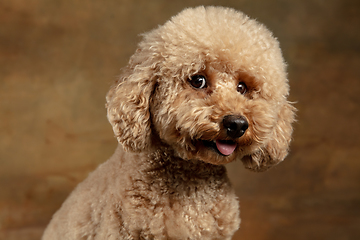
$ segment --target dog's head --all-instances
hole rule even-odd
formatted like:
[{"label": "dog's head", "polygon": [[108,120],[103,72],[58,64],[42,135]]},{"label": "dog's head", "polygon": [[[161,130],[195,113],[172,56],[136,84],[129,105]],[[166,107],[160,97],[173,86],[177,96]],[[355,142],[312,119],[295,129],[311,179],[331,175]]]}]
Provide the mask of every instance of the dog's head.
[{"label": "dog's head", "polygon": [[178,157],[185,159],[196,159],[215,164],[224,164],[240,158],[247,168],[259,171],[267,168],[283,160],[287,154],[292,132],[291,124],[294,120],[294,109],[287,100],[289,90],[285,65],[278,42],[265,27],[241,13],[231,9],[215,7],[200,7],[192,9],[186,9],[162,26],[146,34],[122,75],[108,93],[107,98],[108,118],[113,127],[116,137],[126,150],[141,151],[154,147],[152,139],[160,139],[162,144],[172,149]]}]

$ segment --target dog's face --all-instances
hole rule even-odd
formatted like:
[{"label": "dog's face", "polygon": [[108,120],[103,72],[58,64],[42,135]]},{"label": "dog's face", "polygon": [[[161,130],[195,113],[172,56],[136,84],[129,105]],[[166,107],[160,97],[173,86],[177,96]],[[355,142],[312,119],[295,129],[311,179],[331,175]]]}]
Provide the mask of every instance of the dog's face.
[{"label": "dog's face", "polygon": [[274,126],[276,119],[276,109],[267,101],[258,97],[260,84],[252,77],[243,72],[224,68],[225,63],[217,64],[205,63],[203,70],[197,71],[183,79],[160,79],[152,98],[150,111],[154,128],[162,140],[174,149],[181,158],[190,159],[197,159],[216,164],[228,163],[236,159],[241,159],[255,150],[271,133],[273,129],[265,125]]},{"label": "dog's face", "polygon": [[282,160],[286,156],[292,131],[291,124],[294,120],[293,107],[287,102],[288,88],[284,64],[278,44],[266,28],[242,14],[226,8],[200,8],[184,11],[163,26],[147,34],[139,45],[139,49],[132,57],[127,68],[120,79],[110,91],[107,98],[108,104],[108,116],[120,143],[127,149],[134,151],[141,151],[152,146],[151,137],[156,136],[165,145],[172,149],[179,158],[200,160],[215,164],[223,164],[239,159],[244,161],[246,167],[256,170],[266,169]]}]

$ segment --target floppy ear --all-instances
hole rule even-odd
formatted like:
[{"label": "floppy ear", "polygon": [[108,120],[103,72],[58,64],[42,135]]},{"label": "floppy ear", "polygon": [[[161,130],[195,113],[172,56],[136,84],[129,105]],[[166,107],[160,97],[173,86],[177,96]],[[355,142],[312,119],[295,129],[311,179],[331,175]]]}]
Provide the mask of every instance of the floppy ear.
[{"label": "floppy ear", "polygon": [[150,145],[150,138],[151,130],[149,105],[151,94],[155,84],[154,67],[136,65],[134,66],[129,66],[108,93],[106,98],[107,116],[119,143],[123,145],[124,149],[138,152],[144,149]]},{"label": "floppy ear", "polygon": [[245,167],[251,170],[258,171],[264,171],[273,166],[284,160],[288,153],[289,146],[293,129],[291,125],[295,118],[295,109],[290,103],[286,101],[281,108],[278,117],[277,123],[269,139],[266,144],[253,154],[246,156],[242,159]]}]

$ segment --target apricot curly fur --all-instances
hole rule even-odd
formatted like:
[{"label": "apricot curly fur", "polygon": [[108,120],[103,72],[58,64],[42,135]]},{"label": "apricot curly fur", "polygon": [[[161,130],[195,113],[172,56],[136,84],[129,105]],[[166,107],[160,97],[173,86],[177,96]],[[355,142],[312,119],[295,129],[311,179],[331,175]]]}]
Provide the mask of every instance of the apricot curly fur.
[{"label": "apricot curly fur", "polygon": [[[221,7],[198,7],[184,10],[163,25],[143,35],[143,39],[121,75],[111,88],[106,98],[107,114],[119,144],[113,156],[92,173],[73,192],[54,216],[43,236],[43,240],[70,239],[230,239],[240,224],[238,202],[227,176],[224,164],[237,160],[243,161],[245,167],[255,171],[264,171],[282,161],[287,155],[291,138],[295,109],[287,100],[289,90],[286,68],[278,42],[264,26],[235,10]],[[234,136],[224,122],[225,116],[234,116],[247,124],[243,133]],[[206,87],[200,89],[192,86],[190,81],[197,74],[206,80]],[[221,151],[217,144],[235,147],[227,154]],[[240,82],[246,86],[246,92],[238,92],[237,87]]]}]

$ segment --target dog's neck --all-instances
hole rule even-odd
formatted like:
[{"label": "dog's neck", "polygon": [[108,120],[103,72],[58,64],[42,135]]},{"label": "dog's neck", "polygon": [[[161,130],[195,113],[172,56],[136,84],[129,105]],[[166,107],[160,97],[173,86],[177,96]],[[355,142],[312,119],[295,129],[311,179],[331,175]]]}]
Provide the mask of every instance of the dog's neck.
[{"label": "dog's neck", "polygon": [[196,178],[204,179],[204,178],[217,176],[221,178],[226,177],[226,168],[222,165],[216,165],[193,159],[183,159],[178,156],[174,151],[172,147],[162,141],[154,129],[151,135],[151,140],[152,144],[146,152],[148,152],[146,159],[148,159],[149,167],[151,169],[162,169],[169,173],[176,175],[181,174],[182,178],[188,179],[188,180]]},{"label": "dog's neck", "polygon": [[185,160],[174,156],[170,150],[170,152],[159,150],[150,154],[149,159],[150,162],[149,167],[146,172],[149,182],[156,183],[162,186],[163,192],[166,194],[171,194],[175,199],[179,197],[189,196],[198,192],[207,192],[226,187],[223,185],[230,185],[227,175],[225,166],[215,165],[196,160]]},{"label": "dog's neck", "polygon": [[215,165],[201,161],[192,159],[188,160],[183,159],[176,157],[172,150],[164,148],[160,148],[155,151],[148,154],[148,158],[149,164],[149,168],[150,172],[159,170],[164,171],[169,174],[172,174],[173,176],[180,175],[185,181],[198,178],[205,179],[211,177],[217,176],[221,178],[226,176],[226,168],[222,165]]},{"label": "dog's neck", "polygon": [[[205,189],[213,189],[224,188],[224,184],[230,186],[229,179],[228,179],[225,166],[221,165],[215,165],[196,160],[185,160],[174,156],[173,151],[168,148],[160,147],[155,150],[147,151],[139,153],[125,153],[125,165],[129,164],[133,165],[137,163],[136,172],[129,173],[132,179],[136,179],[137,183],[142,185],[153,186],[157,185],[162,191],[176,195],[186,194],[188,196],[189,192],[198,191],[208,191]],[[121,145],[119,150],[124,154]],[[132,155],[134,157],[130,157],[128,154]],[[128,159],[132,161],[127,162]]]}]

